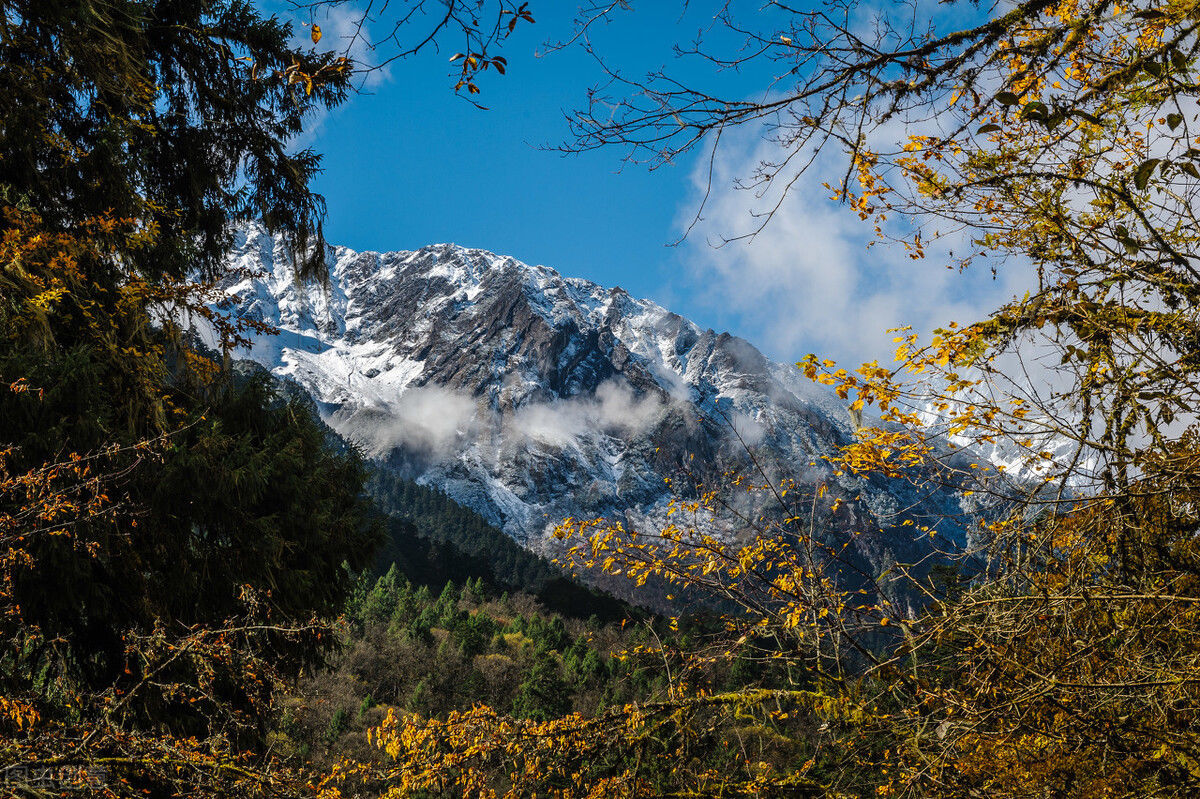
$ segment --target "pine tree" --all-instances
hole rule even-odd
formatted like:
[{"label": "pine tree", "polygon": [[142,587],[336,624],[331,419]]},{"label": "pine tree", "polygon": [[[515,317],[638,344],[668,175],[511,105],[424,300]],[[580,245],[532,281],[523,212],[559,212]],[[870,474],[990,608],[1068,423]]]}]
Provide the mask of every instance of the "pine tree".
[{"label": "pine tree", "polygon": [[571,688],[562,677],[558,659],[550,650],[540,649],[526,679],[522,683],[514,700],[513,711],[515,715],[537,721],[543,721],[562,716],[571,711]]}]

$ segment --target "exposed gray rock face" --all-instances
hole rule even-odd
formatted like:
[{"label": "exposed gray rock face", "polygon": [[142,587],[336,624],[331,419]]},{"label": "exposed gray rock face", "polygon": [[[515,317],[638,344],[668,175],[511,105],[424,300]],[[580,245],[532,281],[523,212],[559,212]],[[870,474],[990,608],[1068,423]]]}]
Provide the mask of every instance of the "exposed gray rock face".
[{"label": "exposed gray rock face", "polygon": [[[444,244],[409,252],[377,253],[331,248],[329,286],[300,286],[294,279],[286,247],[253,224],[238,231],[229,263],[258,275],[228,280],[242,312],[280,327],[280,335],[258,339],[247,356],[308,390],[331,426],[373,456],[481,513],[527,547],[542,548],[549,532],[564,516],[619,518],[636,525],[661,517],[672,494],[665,481],[719,481],[727,469],[748,470],[748,449],[769,477],[824,483],[848,504],[835,524],[842,531],[861,530],[853,545],[870,564],[919,556],[919,545],[888,527],[895,512],[919,503],[909,489],[834,475],[821,459],[851,439],[852,431],[844,402],[804,379],[794,367],[772,363],[745,340],[701,328],[654,303],[491,253]],[[957,494],[949,492],[920,500],[931,513],[959,511]]]}]

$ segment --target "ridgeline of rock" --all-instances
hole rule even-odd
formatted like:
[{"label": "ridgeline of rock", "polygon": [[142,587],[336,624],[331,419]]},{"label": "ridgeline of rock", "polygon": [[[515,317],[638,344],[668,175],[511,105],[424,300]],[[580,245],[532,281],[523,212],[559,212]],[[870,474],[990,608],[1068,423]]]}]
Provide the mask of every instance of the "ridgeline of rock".
[{"label": "ridgeline of rock", "polygon": [[672,494],[665,480],[716,482],[728,469],[748,470],[748,448],[769,476],[824,483],[847,504],[830,534],[858,530],[854,548],[873,567],[921,556],[921,544],[889,525],[897,511],[920,504],[932,515],[960,513],[957,492],[919,499],[907,486],[834,475],[821,460],[853,435],[844,402],[804,379],[794,367],[773,363],[743,339],[703,329],[651,302],[484,251],[442,244],[410,252],[376,253],[330,248],[328,286],[302,286],[294,279],[287,247],[254,224],[239,229],[228,260],[241,274],[225,282],[243,313],[281,328],[279,336],[259,338],[248,357],[308,390],[331,427],[403,475],[440,489],[532,549],[542,549],[549,531],[565,516],[621,518],[634,525],[660,517]]}]

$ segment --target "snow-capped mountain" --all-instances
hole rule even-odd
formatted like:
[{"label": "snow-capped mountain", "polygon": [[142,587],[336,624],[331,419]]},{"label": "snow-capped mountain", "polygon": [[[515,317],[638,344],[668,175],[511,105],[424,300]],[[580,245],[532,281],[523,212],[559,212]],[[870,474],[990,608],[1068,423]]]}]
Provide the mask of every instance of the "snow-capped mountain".
[{"label": "snow-capped mountain", "polygon": [[[700,327],[652,302],[485,251],[446,244],[383,254],[332,247],[327,286],[298,284],[287,245],[254,224],[238,229],[228,263],[237,270],[223,287],[236,297],[242,313],[280,327],[280,335],[260,338],[246,356],[308,390],[330,426],[380,460],[422,483],[436,486],[535,550],[563,517],[617,516],[633,523],[662,514],[672,494],[666,481],[687,474],[683,482],[717,480],[728,469],[748,469],[750,451],[768,476],[827,483],[830,491],[846,498],[845,526],[875,529],[855,542],[872,563],[911,548],[885,529],[899,512],[930,501],[901,488],[835,475],[820,459],[851,439],[852,427],[844,402],[803,378],[794,367],[770,362],[747,341]],[[938,511],[958,511],[958,498],[948,493],[935,499]]]}]

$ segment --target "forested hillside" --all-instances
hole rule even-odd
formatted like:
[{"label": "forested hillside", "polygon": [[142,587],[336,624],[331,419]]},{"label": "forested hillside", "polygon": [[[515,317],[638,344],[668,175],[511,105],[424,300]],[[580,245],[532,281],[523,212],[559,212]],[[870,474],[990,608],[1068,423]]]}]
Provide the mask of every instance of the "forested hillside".
[{"label": "forested hillside", "polygon": [[394,566],[409,582],[437,589],[451,581],[461,585],[471,580],[485,580],[490,590],[528,593],[551,610],[579,619],[594,616],[606,621],[621,620],[630,608],[609,595],[583,587],[568,578],[562,568],[524,549],[473,511],[462,507],[438,491],[402,478],[383,468],[376,468],[367,481],[366,493],[387,517],[385,545],[377,553],[374,572],[383,572]]}]

